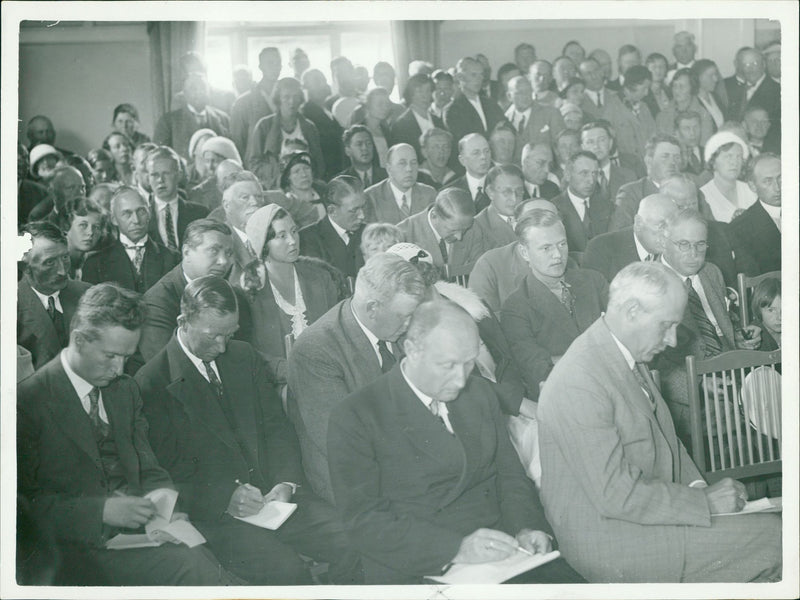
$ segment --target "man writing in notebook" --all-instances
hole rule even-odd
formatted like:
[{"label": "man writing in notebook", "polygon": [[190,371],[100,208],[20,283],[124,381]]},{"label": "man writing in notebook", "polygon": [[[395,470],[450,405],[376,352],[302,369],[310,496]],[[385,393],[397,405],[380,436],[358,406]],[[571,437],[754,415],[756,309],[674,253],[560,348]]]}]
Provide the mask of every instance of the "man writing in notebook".
[{"label": "man writing in notebook", "polygon": [[[136,374],[150,427],[149,440],[162,465],[170,472],[196,524],[221,562],[251,585],[299,585],[312,583],[299,552],[329,563],[331,583],[359,584],[359,568],[356,554],[348,549],[334,509],[312,493],[304,481],[296,435],[282,413],[280,399],[268,379],[265,363],[249,344],[231,339],[238,328],[237,295],[223,278],[211,275],[192,280],[183,292],[177,330],[167,345]],[[274,532],[236,519],[257,514],[270,501],[296,502],[298,510]]]},{"label": "man writing in notebook", "polygon": [[[394,368],[333,407],[328,427],[328,462],[336,502],[355,548],[361,553],[367,584],[421,583],[425,575],[438,575],[448,564],[483,563],[505,559],[517,552],[546,553],[552,549],[552,538],[532,481],[527,478],[508,437],[495,392],[486,380],[470,377],[480,348],[477,326],[464,310],[447,300],[420,304],[411,320],[404,346],[406,355]],[[581,578],[564,562],[559,559],[525,575],[525,582],[578,582]]]}]

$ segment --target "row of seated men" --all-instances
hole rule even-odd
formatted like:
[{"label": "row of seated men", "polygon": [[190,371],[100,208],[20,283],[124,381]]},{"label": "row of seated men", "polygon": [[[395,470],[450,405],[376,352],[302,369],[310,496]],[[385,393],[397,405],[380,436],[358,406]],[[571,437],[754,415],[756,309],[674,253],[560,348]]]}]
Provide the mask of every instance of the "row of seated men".
[{"label": "row of seated men", "polygon": [[[274,384],[280,377],[266,354],[230,338],[259,336],[258,327],[242,323],[249,301],[223,280],[234,254],[230,228],[204,219],[190,225],[181,266],[162,280],[164,305],[103,283],[84,293],[70,319],[67,347],[20,386],[20,488],[72,546],[68,555],[98,562],[110,581],[136,582],[111,551],[81,548],[89,523],[64,522],[64,512],[84,509],[89,486],[96,512],[80,513],[108,525],[90,546],[118,529],[146,523],[153,507],[136,495],[149,489],[134,472],[119,472],[125,451],[152,452],[185,496],[186,507],[224,567],[249,583],[304,582],[299,552],[331,563],[332,582],[359,582],[380,583],[414,582],[451,562],[480,562],[500,558],[521,548],[534,552],[550,549],[549,527],[536,503],[536,493],[511,446],[502,413],[530,418],[537,415],[537,399],[545,405],[552,366],[568,360],[574,340],[611,323],[614,294],[601,274],[570,264],[565,226],[552,203],[537,199],[522,205],[516,227],[518,251],[530,269],[501,309],[499,321],[478,297],[440,284],[430,254],[418,246],[393,248],[408,260],[378,252],[358,271],[353,298],[342,300],[301,331],[288,356],[289,412],[295,431],[284,421]],[[701,353],[712,344],[688,297],[701,289],[726,337],[731,328],[724,312],[720,271],[702,261],[707,224],[696,210],[680,210],[668,195],[653,195],[642,201],[640,217],[666,221],[647,237],[660,260],[631,259],[658,269],[622,277],[622,323],[611,334],[626,339],[638,362],[648,362],[686,336]],[[668,568],[622,546],[613,561],[579,552],[587,544],[575,542],[564,556],[590,581],[689,581],[775,578],[780,548],[758,537],[749,547],[769,546],[760,563],[744,568],[737,557],[697,553],[701,565]],[[746,495],[741,485],[727,480],[699,493],[668,489],[655,501],[647,489],[640,523],[669,525],[658,540],[673,539],[669,526],[711,524],[709,546],[727,546],[725,535],[779,535],[780,521],[769,515],[749,531],[747,520],[710,520],[709,514],[739,510]],[[53,287],[68,290],[68,251],[62,235],[50,224],[31,224],[33,247],[27,258],[25,286],[38,296],[33,305],[59,334],[64,328],[63,305],[48,313]],[[283,245],[299,245],[290,216],[274,204],[259,208],[248,221],[248,241],[269,250],[261,255],[266,272]],[[674,432],[671,415],[656,388],[645,384],[639,391],[654,404],[671,453],[664,476],[672,485],[700,479]],[[166,339],[132,380],[119,374],[149,326],[146,306],[173,315]],[[232,519],[257,511],[268,500],[293,498],[307,506],[277,537]],[[121,428],[98,399],[114,397],[123,386],[128,412],[118,418],[134,418],[141,402],[150,427],[144,439],[108,441]],[[557,538],[573,539],[588,527],[563,515],[564,497],[546,507]],[[631,310],[630,299],[651,284],[665,305],[658,310]],[[567,565],[556,563],[525,581],[581,581]],[[106,336],[82,323],[81,311],[110,311],[118,301],[123,316],[95,316],[97,328],[114,324]],[[262,566],[276,552],[288,557],[294,578],[282,579]],[[469,203],[465,191],[441,191],[432,210]],[[427,413],[408,413],[416,395],[440,421],[416,421]],[[761,343],[757,326],[749,340],[735,333],[736,344],[752,348]],[[186,569],[209,556],[173,556]],[[547,499],[548,463],[542,450],[542,495]],[[638,337],[650,326],[652,347],[637,349]],[[419,305],[428,298],[442,296],[460,305]],[[406,391],[384,415],[386,397],[395,398],[397,386]],[[145,559],[168,564],[160,552],[147,550]],[[494,423],[493,433],[470,429],[485,421]],[[649,459],[632,452],[629,458],[640,469]],[[446,403],[468,397],[481,399],[455,404],[450,418]],[[438,427],[440,446],[431,441],[431,426]],[[676,513],[658,512],[674,501]],[[86,470],[86,480],[73,477],[78,468]],[[159,487],[169,480],[156,470]],[[260,238],[250,223],[264,225]],[[287,243],[278,239],[290,224]],[[620,435],[623,423],[608,426]],[[356,179],[350,195],[361,193]],[[201,235],[194,248],[192,229]],[[243,398],[262,403],[253,409]],[[562,479],[560,467],[549,480]]]}]

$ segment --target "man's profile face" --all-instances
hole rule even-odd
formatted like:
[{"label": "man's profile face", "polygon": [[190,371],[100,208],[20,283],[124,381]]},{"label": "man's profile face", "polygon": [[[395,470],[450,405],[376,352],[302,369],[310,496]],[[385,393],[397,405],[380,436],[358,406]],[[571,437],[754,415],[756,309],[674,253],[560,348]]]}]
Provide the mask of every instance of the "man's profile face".
[{"label": "man's profile face", "polygon": [[501,174],[493,181],[492,185],[487,187],[487,194],[489,195],[492,205],[502,216],[513,217],[517,205],[522,201],[524,193],[524,185],[522,179],[515,175],[511,174]]},{"label": "man's profile face", "polygon": [[358,132],[353,135],[345,149],[347,156],[350,157],[354,164],[367,167],[372,164],[374,148],[372,138],[370,134],[366,132]]},{"label": "man's profile face", "polygon": [[761,201],[772,206],[781,206],[781,161],[777,158],[761,159],[756,165],[753,171],[752,181],[749,182],[750,187],[756,194]]},{"label": "man's profile face", "polygon": [[470,175],[476,178],[481,178],[487,174],[491,165],[491,150],[488,142],[481,136],[475,135],[463,144],[461,153],[459,155],[459,161],[465,168]]},{"label": "man's profile face", "polygon": [[473,226],[474,217],[462,215],[455,215],[448,218],[437,217],[435,221],[436,229],[440,236],[448,243],[454,243],[461,240],[465,234]]},{"label": "man's profile face", "polygon": [[28,130],[28,137],[31,149],[34,145],[42,144],[47,144],[52,145],[55,140],[55,132],[52,123],[48,119],[38,118],[31,121]]},{"label": "man's profile face", "polygon": [[507,93],[508,97],[512,102],[516,111],[521,113],[527,110],[533,103],[532,93],[533,89],[530,81],[526,77],[519,76],[512,79],[509,83],[509,88]]},{"label": "man's profile face", "polygon": [[372,322],[371,331],[381,340],[394,342],[407,330],[411,317],[421,299],[399,292],[386,303],[375,301],[368,303],[367,310]]},{"label": "man's profile face", "polygon": [[458,327],[454,324],[446,322],[434,328],[420,343],[406,342],[407,360],[407,370],[415,386],[425,394],[440,402],[450,402],[457,399],[460,391],[464,388],[473,369],[479,352],[479,338],[474,328]]},{"label": "man's profile face", "polygon": [[544,183],[547,178],[550,163],[552,159],[552,154],[547,148],[540,146],[532,149],[525,156],[522,162],[522,169],[526,181],[533,184],[540,185]]},{"label": "man's profile face", "polygon": [[342,198],[339,205],[333,205],[330,214],[331,219],[348,232],[354,232],[364,223],[365,219],[364,209],[366,202],[366,196],[362,193],[353,193]]},{"label": "man's profile face", "polygon": [[569,170],[568,184],[571,191],[576,195],[582,198],[588,198],[594,190],[597,180],[599,167],[597,161],[585,156],[581,156],[574,160]]},{"label": "man's profile face", "polygon": [[391,158],[386,162],[386,170],[392,183],[401,190],[405,191],[411,188],[417,182],[418,167],[418,163],[415,150],[410,146],[403,146],[394,150],[391,154]]},{"label": "man's profile face", "polygon": [[449,139],[443,135],[432,135],[421,149],[423,156],[428,163],[440,169],[446,167],[449,161],[452,149]]},{"label": "man's profile face", "polygon": [[98,336],[96,339],[90,339],[82,332],[78,331],[72,332],[76,339],[75,343],[77,364],[72,365],[76,372],[84,379],[98,388],[106,387],[123,374],[124,365],[127,358],[135,352],[140,338],[140,330],[130,330],[118,325],[97,329]]},{"label": "man's profile face", "polygon": [[639,304],[629,316],[631,329],[636,331],[629,348],[636,362],[649,362],[658,354],[668,347],[674,347],[677,342],[677,326],[682,320],[687,301],[687,296],[675,281],[665,295],[651,298]]},{"label": "man's profile face", "polygon": [[223,206],[229,223],[241,231],[244,231],[247,222],[251,215],[265,204],[260,183],[249,181],[241,181],[233,184],[226,193],[227,200],[223,199]]},{"label": "man's profile face", "polygon": [[176,196],[178,188],[179,174],[178,166],[174,160],[167,158],[156,158],[148,162],[148,177],[151,189],[157,198],[165,200],[170,200]]},{"label": "man's profile face", "polygon": [[137,242],[147,234],[150,215],[146,202],[139,194],[133,191],[129,191],[121,194],[113,204],[111,212],[112,221],[118,228],[120,232],[133,242]]},{"label": "man's profile face", "polygon": [[675,175],[679,172],[682,162],[682,156],[680,147],[667,142],[658,143],[654,149],[652,157],[645,155],[645,161],[650,178],[657,183]]},{"label": "man's profile face", "polygon": [[63,242],[56,242],[42,237],[38,237],[33,240],[32,249],[28,252],[26,261],[28,274],[34,288],[42,294],[49,295],[66,288],[70,266],[70,259],[67,244]]},{"label": "man's profile face", "polygon": [[601,127],[596,127],[585,131],[581,133],[581,146],[583,150],[591,152],[597,157],[599,162],[602,163],[609,157],[612,144],[612,139],[606,130]]},{"label": "man's profile face", "polygon": [[476,94],[480,92],[483,86],[483,69],[477,61],[466,61],[462,66],[462,70],[456,74],[460,83],[462,90]]},{"label": "man's profile face", "polygon": [[529,71],[529,78],[533,89],[538,93],[544,92],[548,90],[552,77],[552,68],[548,63],[541,61],[531,64]]},{"label": "man's profile face", "polygon": [[707,243],[707,230],[705,225],[691,220],[675,224],[666,230],[664,245],[664,258],[681,276],[688,277],[697,274],[705,264],[706,248],[702,247]]},{"label": "man's profile face", "polygon": [[568,253],[568,246],[565,229],[562,223],[556,222],[549,226],[529,227],[525,235],[525,243],[521,245],[520,250],[521,256],[528,264],[535,277],[542,279],[558,279],[562,277],[567,267]]},{"label": "man's profile face", "polygon": [[225,276],[231,264],[233,255],[233,245],[231,237],[216,231],[207,231],[202,236],[201,242],[194,248],[186,244],[183,249],[183,269],[189,279],[193,279],[207,275]]},{"label": "man's profile face", "polygon": [[239,328],[238,312],[222,312],[212,309],[203,309],[188,321],[182,314],[179,320],[182,340],[193,354],[205,362],[213,361],[226,351],[227,345]]}]

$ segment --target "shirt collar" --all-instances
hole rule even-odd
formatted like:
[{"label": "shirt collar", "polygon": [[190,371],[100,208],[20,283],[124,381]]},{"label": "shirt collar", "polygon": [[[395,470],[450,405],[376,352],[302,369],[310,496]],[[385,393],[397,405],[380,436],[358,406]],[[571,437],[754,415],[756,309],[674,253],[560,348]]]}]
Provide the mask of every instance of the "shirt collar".
[{"label": "shirt collar", "polygon": [[81,399],[88,395],[95,386],[90,383],[78,375],[70,366],[66,357],[67,350],[65,349],[60,352],[60,359],[65,372],[69,380],[76,392],[79,399]]},{"label": "shirt collar", "polygon": [[410,206],[411,200],[411,194],[412,188],[405,192],[401,191],[400,189],[395,186],[391,179],[388,179],[389,186],[394,196],[396,203],[400,206],[402,197],[404,194]]},{"label": "shirt collar", "polygon": [[[208,380],[208,376],[204,365],[202,359],[193,354],[183,342],[180,328],[177,329],[176,335],[179,345],[182,350],[203,377]],[[215,361],[210,361],[210,364],[219,377],[219,375],[215,362]]]},{"label": "shirt collar", "polygon": [[146,234],[137,242],[133,242],[126,236],[120,232],[119,235],[119,240],[124,246],[137,247],[144,247],[148,240],[148,235]]},{"label": "shirt collar", "polygon": [[486,176],[481,177],[483,178],[478,179],[472,176],[467,172],[465,175],[466,179],[470,192],[473,197],[477,194],[477,188],[479,187],[483,188],[484,193],[485,191],[485,182]]},{"label": "shirt collar", "polygon": [[427,220],[433,234],[437,243],[437,245],[442,238],[441,237],[441,236],[433,225],[432,221],[431,220],[431,212],[429,209],[427,212]]},{"label": "shirt collar", "polygon": [[685,283],[687,276],[692,282],[693,287],[699,279],[699,275],[697,274],[689,276],[683,275],[680,273],[666,261],[665,257],[662,253],[660,261],[664,265],[678,276],[682,283]]},{"label": "shirt collar", "polygon": [[351,311],[357,323],[362,330],[363,331],[374,348],[377,349],[377,345],[380,340],[375,336],[373,332],[362,323],[353,308],[351,302]]},{"label": "shirt collar", "polygon": [[762,201],[759,201],[769,216],[776,220],[781,220],[781,206],[775,206],[767,204]]},{"label": "shirt collar", "polygon": [[186,103],[186,106],[189,111],[193,114],[197,116],[205,116],[208,112],[206,107],[205,107],[200,111],[197,110],[192,106],[188,103]]},{"label": "shirt collar", "polygon": [[[426,407],[430,407],[430,405],[433,400],[433,398],[425,394],[415,386],[413,382],[410,380],[405,372],[404,366],[406,361],[405,358],[401,360],[400,366],[402,375],[407,384],[411,389],[414,394],[419,398]],[[440,403],[441,407],[444,403]]]},{"label": "shirt collar", "polygon": [[248,238],[247,234],[243,231],[231,225],[231,228],[238,236],[241,239],[242,243],[247,244],[248,240]]},{"label": "shirt collar", "polygon": [[614,334],[609,327],[609,332],[617,346],[622,354],[628,365],[631,370],[635,368],[636,362],[631,352],[627,348]]},{"label": "shirt collar", "polygon": [[63,313],[63,309],[60,300],[60,290],[54,293],[49,296],[43,294],[37,290],[31,284],[31,288],[36,295],[42,303],[46,311],[48,307],[48,299],[51,295],[54,299],[54,303],[55,307],[59,312]]},{"label": "shirt collar", "polygon": [[176,192],[175,197],[167,201],[160,199],[153,194],[153,196],[156,206],[157,211],[163,211],[168,203],[171,209],[176,209],[178,202],[178,196]]},{"label": "shirt collar", "polygon": [[568,186],[567,191],[568,196],[573,204],[577,203],[579,204],[583,204],[588,201],[589,201],[589,198],[581,198],[574,194]]},{"label": "shirt collar", "polygon": [[766,71],[761,77],[754,85],[750,86],[748,84],[748,89],[751,90],[755,91],[762,83],[766,77]]},{"label": "shirt collar", "polygon": [[600,170],[604,173],[607,183],[610,179],[610,174],[611,162],[609,157],[604,167],[603,165]]},{"label": "shirt collar", "polygon": [[634,230],[633,236],[634,234],[634,240],[638,256],[641,261],[644,261],[649,254],[650,254],[647,250],[641,243],[638,238]]}]

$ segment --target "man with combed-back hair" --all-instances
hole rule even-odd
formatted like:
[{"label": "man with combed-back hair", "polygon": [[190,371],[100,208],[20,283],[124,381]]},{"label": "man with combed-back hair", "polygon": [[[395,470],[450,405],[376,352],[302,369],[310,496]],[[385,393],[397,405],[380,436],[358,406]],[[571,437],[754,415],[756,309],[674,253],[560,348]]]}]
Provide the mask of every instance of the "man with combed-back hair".
[{"label": "man with combed-back hair", "polygon": [[523,173],[520,168],[514,165],[500,165],[492,168],[486,176],[486,190],[491,202],[489,206],[480,211],[476,216],[474,222],[474,228],[482,239],[484,251],[510,243],[516,240],[514,229],[516,225],[515,208],[522,202],[525,190]]},{"label": "man with combed-back hair", "polygon": [[74,314],[68,347],[19,386],[17,434],[18,492],[31,500],[32,512],[53,530],[63,563],[55,582],[62,585],[225,585],[233,582],[204,544],[190,549],[182,544],[117,551],[104,548],[106,542],[119,533],[136,533],[156,512],[154,504],[143,495],[159,488],[175,489],[167,472],[159,466],[147,439],[147,429],[138,388],[132,379],[122,374],[125,360],[135,352],[146,310],[138,293],[107,283],[94,286],[84,294]]},{"label": "man with combed-back hair", "polygon": [[353,297],[340,302],[305,330],[297,339],[288,357],[288,374],[290,394],[288,413],[298,432],[306,475],[314,491],[324,499],[334,502],[328,467],[326,440],[330,412],[344,397],[370,382],[392,367],[401,358],[401,349],[395,344],[407,327],[412,313],[425,294],[425,285],[417,267],[398,256],[381,252],[371,257],[358,273]]},{"label": "man with combed-back hair", "polygon": [[444,124],[457,141],[470,133],[479,133],[486,137],[496,124],[505,118],[498,104],[493,100],[482,94],[484,74],[483,68],[479,62],[471,57],[464,57],[457,62],[455,77],[461,91],[444,110]]},{"label": "man with combed-back hair", "polygon": [[233,247],[233,263],[227,279],[234,285],[238,285],[241,275],[245,268],[255,257],[247,244],[246,224],[251,215],[266,204],[261,185],[256,176],[248,171],[239,171],[225,179],[226,186],[223,193],[221,206],[225,214],[225,223],[231,228]]},{"label": "man with combed-back hair", "polygon": [[676,332],[687,305],[687,292],[680,279],[665,266],[654,262],[636,262],[621,270],[610,285],[607,313],[576,339],[551,372],[541,392],[538,412],[542,477],[542,502],[559,542],[561,555],[591,583],[724,582],[776,581],[781,579],[781,517],[774,514],[716,516],[741,510],[747,497],[744,484],[727,478],[708,486],[676,434],[668,409],[645,364],[665,348],[676,345]]}]

